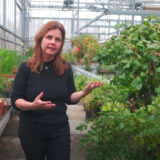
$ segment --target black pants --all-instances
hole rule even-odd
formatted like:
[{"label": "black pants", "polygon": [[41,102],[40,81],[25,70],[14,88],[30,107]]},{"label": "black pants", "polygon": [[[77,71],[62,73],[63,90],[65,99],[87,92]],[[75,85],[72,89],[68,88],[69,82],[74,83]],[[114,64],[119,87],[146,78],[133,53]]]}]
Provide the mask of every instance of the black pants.
[{"label": "black pants", "polygon": [[19,125],[19,135],[22,146],[26,156],[26,159],[29,160],[70,160],[70,134],[69,123],[67,122],[63,124],[44,125],[36,124],[22,120],[20,120]]}]

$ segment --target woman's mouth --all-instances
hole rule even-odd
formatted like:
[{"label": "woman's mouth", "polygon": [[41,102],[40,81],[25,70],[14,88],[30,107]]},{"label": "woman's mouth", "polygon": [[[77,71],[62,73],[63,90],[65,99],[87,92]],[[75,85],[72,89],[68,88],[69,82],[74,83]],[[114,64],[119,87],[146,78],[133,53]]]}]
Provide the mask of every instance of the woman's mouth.
[{"label": "woman's mouth", "polygon": [[56,49],[57,48],[48,47],[49,50],[55,51]]}]

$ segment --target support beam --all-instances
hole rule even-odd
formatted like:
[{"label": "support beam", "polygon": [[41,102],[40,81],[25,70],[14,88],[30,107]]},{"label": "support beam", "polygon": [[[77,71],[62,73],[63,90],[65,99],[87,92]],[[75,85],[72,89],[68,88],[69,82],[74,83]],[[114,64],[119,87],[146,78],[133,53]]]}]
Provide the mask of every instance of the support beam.
[{"label": "support beam", "polygon": [[13,41],[9,40],[5,38],[0,37],[0,41],[1,40],[14,44],[22,47],[22,45]]},{"label": "support beam", "polygon": [[72,10],[72,14],[71,23],[71,36],[73,36],[74,28],[74,17],[73,19],[74,15],[74,10]]},{"label": "support beam", "polygon": [[74,33],[77,33],[81,30],[85,28],[91,24],[99,19],[108,13],[108,10],[107,10],[95,18],[85,25],[79,29],[80,30]]},{"label": "support beam", "polygon": [[[82,9],[94,10],[98,11],[99,10],[103,11],[107,9],[108,4],[106,3],[98,3],[94,2],[96,3],[92,2],[94,3],[86,2],[77,2],[79,1],[75,2],[68,8],[65,8],[65,9],[69,10],[73,9],[77,9],[78,3],[79,5],[79,9]],[[60,8],[64,9],[64,6],[62,4],[61,6],[61,1],[44,1],[46,2],[45,5],[40,3],[43,3],[43,1],[32,1],[30,5],[30,7],[31,9],[36,8],[44,8],[48,9],[49,8],[53,8],[55,9]],[[92,6],[94,6],[94,8],[92,9],[91,5]]]},{"label": "support beam", "polygon": [[[97,35],[113,35],[113,34],[117,35],[117,32],[112,32],[108,33],[104,32],[98,33],[92,32],[88,33],[90,32],[86,33],[85,31],[86,34]],[[80,32],[80,34],[84,34],[85,33]]]},{"label": "support beam", "polygon": [[[109,26],[109,25],[104,26],[106,25],[91,25],[87,27],[92,28],[114,28],[116,26],[114,25],[110,26],[112,25]],[[117,21],[116,20],[116,22],[117,22]]]},{"label": "support beam", "polygon": [[[17,18],[16,14],[16,10],[17,6],[16,8],[16,2],[18,1],[14,0],[14,33],[16,36],[16,24],[17,20],[16,16]],[[14,42],[16,43],[16,37],[14,37]],[[14,47],[15,51],[16,49],[16,45]]]},{"label": "support beam", "polygon": [[[54,20],[52,19],[57,20],[64,20],[69,21],[70,19],[70,21],[78,19],[76,18],[65,18],[53,17],[55,18],[51,17],[31,17],[31,21],[33,19],[34,20],[38,19],[39,20],[45,20],[43,19],[48,20]],[[79,18],[79,21],[90,21],[94,19],[84,18]],[[106,20],[108,21],[108,20],[113,22],[117,22],[117,20],[115,19],[108,18],[110,19]],[[102,22],[107,21],[105,20],[107,19],[99,19],[98,21]],[[126,20],[120,20],[120,22],[126,22]],[[138,23],[140,21],[133,21]]]},{"label": "support beam", "polygon": [[[102,3],[92,2],[94,3],[88,2],[81,2],[78,4],[83,5],[91,5],[89,4],[98,5],[103,5],[101,6],[105,5],[108,5],[108,3]],[[46,5],[47,3],[52,4],[56,4],[57,3],[61,4],[63,2],[59,1],[56,1],[52,0],[54,1],[48,0],[49,1],[45,0]],[[40,3],[44,3],[44,0],[39,1],[41,0],[36,1],[32,0],[30,5],[32,6],[37,3],[39,4]],[[76,1],[72,2],[77,5],[78,2]]]},{"label": "support beam", "polygon": [[[67,11],[76,10],[77,8],[77,6],[72,6],[69,8],[65,8],[61,5],[46,5],[48,6],[40,5],[35,5],[28,9],[29,10],[38,9],[42,9],[42,8],[47,10],[52,9],[50,10],[54,9],[56,11]],[[99,8],[96,10],[91,9],[86,6],[79,6],[79,8],[82,12],[84,10],[91,11],[102,12],[106,9],[102,8]]]},{"label": "support beam", "polygon": [[[3,26],[6,27],[6,0],[3,0]],[[3,47],[6,47],[6,43],[4,41],[2,44]],[[6,34],[3,30],[2,34],[4,38],[6,35]]]},{"label": "support beam", "polygon": [[79,0],[78,0],[77,7],[77,32],[79,35]]},{"label": "support beam", "polygon": [[113,15],[125,15],[129,16],[127,15],[133,16],[131,15],[137,16],[135,15],[140,16],[147,16],[151,15],[156,16],[160,16],[160,11],[153,11],[155,12],[151,11],[144,10],[140,11],[134,11],[124,10],[126,11],[120,10],[110,9],[108,12],[108,14]]},{"label": "support beam", "polygon": [[19,39],[23,42],[23,39],[12,32],[7,29],[1,25],[0,24],[0,28],[6,32],[10,33],[10,34]]}]

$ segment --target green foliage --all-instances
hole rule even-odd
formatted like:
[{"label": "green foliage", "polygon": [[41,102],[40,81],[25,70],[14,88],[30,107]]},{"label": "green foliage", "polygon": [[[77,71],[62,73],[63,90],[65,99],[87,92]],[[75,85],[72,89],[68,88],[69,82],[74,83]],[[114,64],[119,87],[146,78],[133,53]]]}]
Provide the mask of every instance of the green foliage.
[{"label": "green foliage", "polygon": [[[141,108],[132,114],[125,106],[121,105],[117,102],[112,102],[112,107],[108,108],[107,110],[102,112],[98,118],[94,119],[93,124],[88,131],[81,140],[81,147],[86,148],[87,152],[86,156],[86,160],[136,160],[134,159],[141,160],[149,160],[153,159],[155,160],[159,160],[160,154],[159,155],[160,143],[160,95],[154,99],[152,104],[145,107],[141,107]],[[81,131],[87,129],[88,122],[85,124],[81,124],[77,129]]]},{"label": "green foliage", "polygon": [[13,85],[13,79],[8,79],[4,77],[1,76],[0,79],[0,98],[8,97],[7,93],[8,95],[9,93],[9,91],[10,93]]},{"label": "green foliage", "polygon": [[88,67],[89,67],[96,54],[96,51],[99,50],[100,46],[99,42],[98,41],[94,36],[87,34],[81,34],[83,35],[79,35],[75,37],[73,37],[72,36],[71,43],[74,48],[73,54],[75,57],[78,64],[84,64]]},{"label": "green foliage", "polygon": [[13,73],[13,69],[17,67],[22,61],[22,56],[13,51],[8,51],[7,49],[4,49],[0,50],[0,73],[7,74]]},{"label": "green foliage", "polygon": [[[113,102],[115,101],[119,103],[119,104],[122,103],[126,105],[126,109],[128,106],[129,105],[125,102],[128,100],[128,95],[129,89],[126,88],[122,86],[118,86],[111,84],[106,80],[108,79],[103,79],[104,84],[99,88],[97,88],[90,93],[85,97],[82,99],[85,109],[92,112],[93,115],[101,110],[105,110],[107,106],[108,106]],[[93,78],[87,78],[83,75],[74,75],[75,83],[75,84],[77,91],[83,90],[85,86],[91,82],[98,81],[99,81],[99,79]],[[95,116],[97,116],[96,114]]]},{"label": "green foliage", "polygon": [[143,24],[137,25],[139,24],[129,26],[125,26],[125,29],[121,32],[119,36],[113,36],[110,40],[106,41],[99,51],[97,51],[97,58],[100,64],[103,64],[103,66],[112,66],[112,70],[115,75],[112,83],[116,85],[120,85],[125,87],[129,89],[128,95],[130,104],[137,108],[144,105],[151,104],[152,99],[150,97],[155,96],[160,92],[160,34],[160,17],[150,17],[144,20]]},{"label": "green foliage", "polygon": [[72,51],[69,51],[62,54],[62,55],[65,60],[71,64],[74,64],[75,62],[75,58],[72,53]]},{"label": "green foliage", "polygon": [[[84,106],[86,110],[91,111],[93,116],[96,117],[98,112],[100,111],[102,106],[106,103],[106,100],[108,96],[107,94],[109,91],[109,85],[108,83],[104,83],[104,85],[99,88],[96,89],[91,92],[90,94],[83,98],[83,100]],[[87,82],[89,85],[89,82],[94,81],[100,81],[98,80],[88,79],[88,82]]]},{"label": "green foliage", "polygon": [[87,84],[87,80],[86,76],[82,75],[74,75],[75,86],[77,91],[80,91],[84,89],[84,88]]},{"label": "green foliage", "polygon": [[33,47],[28,47],[30,48],[26,48],[25,56],[30,57],[33,55]]},{"label": "green foliage", "polygon": [[[108,84],[106,83],[100,88],[96,88],[98,89],[94,90],[89,94],[85,97],[82,99],[84,100],[82,100],[86,110],[91,111],[93,115],[98,112],[100,111],[101,107],[105,102],[106,96],[106,90],[108,86]],[[89,84],[92,80],[92,82],[95,81],[99,81],[99,80],[91,78],[87,78],[83,75],[76,75],[74,76],[75,82],[75,84],[77,91],[83,90],[85,86]]]},{"label": "green foliage", "polygon": [[[91,126],[88,131],[81,140],[81,147],[86,148],[86,160],[159,160],[160,154],[159,152],[160,148],[160,93],[160,29],[160,18],[150,17],[144,20],[143,24],[139,25],[126,26],[122,25],[119,27],[124,27],[119,36],[114,36],[109,40],[105,42],[105,43],[97,53],[97,59],[104,68],[110,67],[115,75],[110,84],[106,84],[92,91],[88,96],[84,98],[85,105],[87,104],[90,109],[95,110],[97,106],[100,110],[98,117],[92,119]],[[82,131],[88,129],[88,120],[87,122],[77,127],[77,129]]]},{"label": "green foliage", "polygon": [[33,52],[33,47],[28,47],[27,49],[26,47],[25,54],[23,57],[23,60],[26,61],[32,56],[34,51]]},{"label": "green foliage", "polygon": [[6,82],[6,78],[2,77],[0,77],[0,98],[5,97],[6,93],[5,82]]}]

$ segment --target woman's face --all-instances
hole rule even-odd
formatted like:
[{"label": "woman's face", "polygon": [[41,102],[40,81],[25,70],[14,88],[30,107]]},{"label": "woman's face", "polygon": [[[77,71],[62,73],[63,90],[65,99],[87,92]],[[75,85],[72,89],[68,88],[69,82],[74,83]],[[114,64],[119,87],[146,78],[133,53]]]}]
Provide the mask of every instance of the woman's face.
[{"label": "woman's face", "polygon": [[42,37],[41,47],[43,56],[43,60],[45,61],[49,61],[53,60],[55,56],[59,51],[61,47],[62,41],[62,34],[60,30],[58,29],[53,29],[49,31],[44,35],[43,39]]}]

